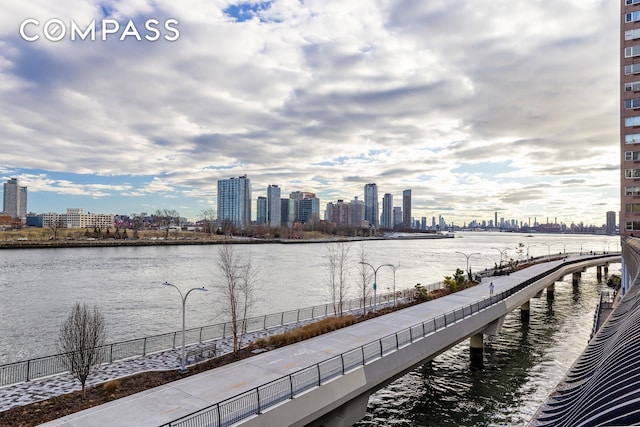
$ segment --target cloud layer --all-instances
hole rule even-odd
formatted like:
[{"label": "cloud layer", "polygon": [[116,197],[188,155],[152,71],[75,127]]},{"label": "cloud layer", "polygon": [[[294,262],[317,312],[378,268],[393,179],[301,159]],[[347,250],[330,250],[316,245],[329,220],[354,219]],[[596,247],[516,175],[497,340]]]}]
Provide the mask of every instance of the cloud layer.
[{"label": "cloud layer", "polygon": [[[618,3],[609,1],[560,0],[549,2],[409,0],[397,1],[279,1],[240,4],[226,1],[145,1],[37,0],[6,5],[0,20],[0,136],[3,148],[0,177],[17,176],[30,187],[30,209],[59,210],[70,207],[126,213],[170,207],[195,220],[199,212],[215,204],[215,180],[247,173],[253,182],[254,198],[265,192],[267,184],[279,184],[285,191],[316,191],[324,202],[362,195],[364,183],[377,182],[381,195],[389,191],[400,201],[402,189],[412,188],[415,217],[443,214],[457,224],[474,219],[492,219],[494,210],[506,218],[555,217],[563,221],[604,222],[605,210],[618,210],[618,166]],[[21,22],[30,17],[43,23],[52,18],[87,25],[93,20],[116,19],[123,24],[132,19],[141,30],[146,19],[178,19],[181,38],[174,42],[118,40],[117,35],[105,41],[24,41],[17,32]],[[54,199],[58,208],[38,206],[39,194],[51,204]],[[67,195],[87,196],[68,200]]]}]

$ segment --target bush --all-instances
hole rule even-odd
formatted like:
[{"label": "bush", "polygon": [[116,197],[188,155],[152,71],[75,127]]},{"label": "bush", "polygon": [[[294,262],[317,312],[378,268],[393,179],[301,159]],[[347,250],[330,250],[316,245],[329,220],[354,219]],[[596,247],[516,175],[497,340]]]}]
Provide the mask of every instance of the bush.
[{"label": "bush", "polygon": [[114,380],[110,380],[103,384],[103,390],[108,393],[110,394],[115,393],[119,391],[121,387],[121,383],[120,380],[116,379]]}]

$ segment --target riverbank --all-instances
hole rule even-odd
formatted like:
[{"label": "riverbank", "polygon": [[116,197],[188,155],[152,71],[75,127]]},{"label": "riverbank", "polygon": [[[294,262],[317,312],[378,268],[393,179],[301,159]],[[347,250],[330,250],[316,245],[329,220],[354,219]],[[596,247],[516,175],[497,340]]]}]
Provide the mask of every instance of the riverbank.
[{"label": "riverbank", "polygon": [[193,245],[240,244],[300,244],[323,243],[354,241],[387,240],[440,239],[454,238],[454,234],[422,234],[406,235],[399,235],[360,237],[325,237],[290,239],[266,238],[231,237],[230,238],[218,237],[209,238],[193,237],[163,238],[154,237],[137,239],[73,239],[43,240],[10,240],[0,241],[0,249],[61,248],[111,247],[128,246],[160,246]]}]

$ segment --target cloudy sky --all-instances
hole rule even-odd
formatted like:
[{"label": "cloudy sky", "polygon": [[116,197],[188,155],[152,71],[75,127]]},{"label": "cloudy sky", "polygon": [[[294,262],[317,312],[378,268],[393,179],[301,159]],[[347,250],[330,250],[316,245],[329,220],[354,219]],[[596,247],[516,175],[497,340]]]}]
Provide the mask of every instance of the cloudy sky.
[{"label": "cloudy sky", "polygon": [[[127,214],[173,208],[189,219],[197,219],[204,209],[216,207],[216,180],[247,174],[253,185],[253,199],[265,194],[267,185],[278,184],[285,194],[295,190],[317,192],[323,209],[326,202],[363,196],[364,183],[377,182],[380,196],[390,192],[399,207],[402,190],[412,188],[414,218],[443,215],[448,222],[492,219],[496,210],[499,217],[602,224],[607,210],[619,211],[619,2],[611,0],[456,0],[279,0],[246,3],[220,0],[0,0],[0,180],[17,177],[29,192],[28,211],[63,212],[71,206],[93,212]],[[73,26],[85,31],[95,21],[96,33],[71,38]]]}]

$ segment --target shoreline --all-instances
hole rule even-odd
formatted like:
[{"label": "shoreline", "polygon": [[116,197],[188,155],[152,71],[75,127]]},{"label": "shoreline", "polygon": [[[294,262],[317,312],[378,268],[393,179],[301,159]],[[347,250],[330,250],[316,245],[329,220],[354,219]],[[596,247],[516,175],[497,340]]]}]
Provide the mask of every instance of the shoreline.
[{"label": "shoreline", "polygon": [[421,234],[413,236],[386,236],[342,238],[296,239],[281,239],[241,238],[221,239],[191,239],[187,238],[177,239],[140,239],[118,240],[114,239],[98,240],[81,240],[19,241],[15,240],[7,241],[0,241],[0,249],[30,249],[65,248],[110,247],[161,246],[198,245],[237,244],[304,244],[359,241],[372,240],[405,240],[428,239],[445,239],[454,238],[454,235]]}]

